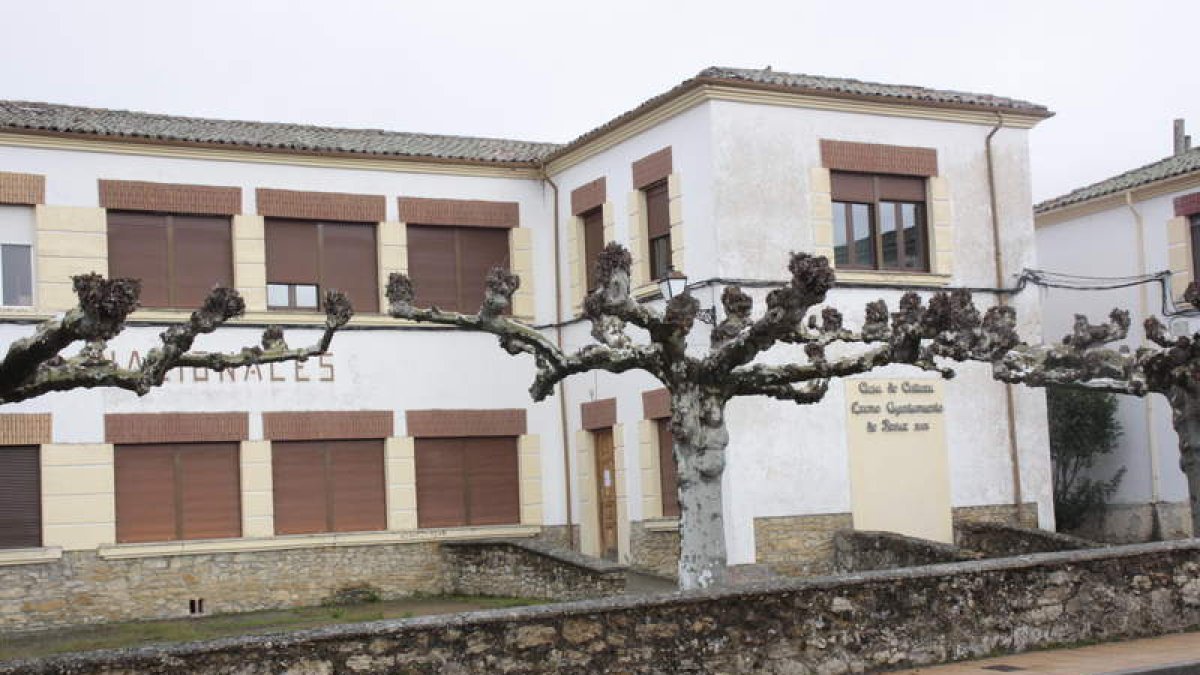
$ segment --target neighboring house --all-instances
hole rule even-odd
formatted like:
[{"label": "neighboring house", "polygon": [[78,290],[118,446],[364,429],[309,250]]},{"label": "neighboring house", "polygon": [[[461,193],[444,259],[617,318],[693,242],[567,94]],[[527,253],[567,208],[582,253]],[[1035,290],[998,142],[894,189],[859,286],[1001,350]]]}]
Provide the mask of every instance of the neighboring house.
[{"label": "neighboring house", "polygon": [[[1075,314],[1086,314],[1094,321],[1102,321],[1114,307],[1130,310],[1132,325],[1127,343],[1132,349],[1145,344],[1142,322],[1149,316],[1158,316],[1178,335],[1200,331],[1200,316],[1182,301],[1183,292],[1196,276],[1200,225],[1200,149],[1192,149],[1177,120],[1174,153],[1166,158],[1035,205],[1039,266],[1047,271],[1088,276],[1120,283],[1123,277],[1138,277],[1169,270],[1169,281],[1103,291],[1056,289],[1045,290],[1043,324],[1048,339],[1068,334]],[[1107,481],[1123,466],[1127,471],[1105,514],[1091,525],[1106,540],[1130,541],[1191,536],[1187,480],[1179,466],[1177,436],[1172,428],[1170,407],[1161,396],[1120,397],[1119,415],[1124,431],[1118,449],[1093,468],[1091,477]]]},{"label": "neighboring house", "polygon": [[[404,270],[414,278],[418,302],[473,312],[489,266],[506,263],[522,277],[513,312],[575,347],[591,339],[578,308],[593,280],[589,265],[606,240],[630,247],[637,296],[660,303],[654,281],[672,269],[686,273],[707,308],[731,281],[784,279],[789,250],[834,257],[840,285],[829,298],[857,326],[866,302],[883,297],[895,308],[902,291],[974,287],[981,307],[998,301],[987,289],[1014,278],[1034,257],[1027,130],[1052,113],[1040,106],[1006,98],[764,71],[712,68],[565,145],[189,118],[37,103],[0,102],[0,215],[4,240],[1,343],[29,334],[34,323],[72,306],[70,275],[91,271],[143,278],[146,307],[110,348],[121,362],[135,361],[154,345],[160,321],[182,318],[213,284],[233,285],[247,298],[247,316],[198,346],[230,349],[255,342],[263,325],[284,323],[295,345],[316,335],[319,290],[332,286],[349,292],[358,313],[329,356],[313,361],[223,374],[186,370],[143,399],[114,389],[56,394],[6,408],[0,420],[0,514],[0,562],[34,570],[72,569],[94,599],[129,589],[105,616],[186,614],[185,599],[207,596],[211,612],[314,601],[298,588],[331,564],[349,570],[342,580],[376,584],[392,594],[438,588],[438,541],[475,537],[540,537],[652,570],[673,570],[678,515],[665,394],[648,374],[588,374],[566,382],[565,397],[530,403],[531,363],[504,353],[491,337],[404,324],[382,315],[387,274]],[[988,518],[1053,527],[1043,394],[995,383],[983,364],[965,364],[952,381],[898,366],[832,387],[824,403],[803,407],[755,398],[732,402],[725,499],[729,561],[798,574],[830,570],[832,532],[839,528],[890,529],[948,541],[952,520]],[[924,402],[927,415],[884,423],[862,402],[885,400],[890,383],[898,400]],[[1024,335],[1040,338],[1040,298],[1032,292],[1015,298]],[[138,581],[164,565],[191,570],[149,589]],[[36,621],[28,612],[0,614],[0,626]],[[246,589],[248,578],[270,579],[271,590]],[[752,286],[761,310],[768,287]],[[770,358],[797,358],[783,348]]]}]

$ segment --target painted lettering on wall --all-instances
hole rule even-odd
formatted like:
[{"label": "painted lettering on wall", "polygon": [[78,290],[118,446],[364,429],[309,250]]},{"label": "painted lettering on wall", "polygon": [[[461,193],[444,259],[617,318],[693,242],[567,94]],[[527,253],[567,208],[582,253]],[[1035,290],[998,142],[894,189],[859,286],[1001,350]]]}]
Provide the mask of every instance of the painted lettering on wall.
[{"label": "painted lettering on wall", "polygon": [[867,433],[917,433],[930,432],[935,424],[940,424],[944,410],[937,387],[927,382],[902,380],[898,381],[859,381],[848,389],[848,399],[852,425],[860,425]]},{"label": "painted lettering on wall", "polygon": [[[255,365],[221,371],[214,371],[204,368],[185,367],[172,369],[164,378],[165,383],[219,384],[248,383],[328,383],[336,381],[336,371],[332,353],[326,353],[303,362],[297,361]],[[138,350],[133,350],[124,356],[111,352],[108,357],[119,365],[131,369],[140,367],[144,359]]]}]

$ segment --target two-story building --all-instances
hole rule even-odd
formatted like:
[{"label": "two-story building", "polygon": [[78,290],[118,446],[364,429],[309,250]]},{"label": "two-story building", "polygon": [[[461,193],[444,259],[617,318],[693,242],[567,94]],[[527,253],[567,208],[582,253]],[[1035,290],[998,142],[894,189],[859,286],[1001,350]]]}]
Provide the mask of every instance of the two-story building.
[{"label": "two-story building", "polygon": [[[1114,307],[1130,310],[1133,327],[1126,342],[1131,349],[1147,344],[1141,326],[1146,317],[1157,316],[1177,335],[1190,335],[1200,329],[1197,312],[1183,301],[1183,292],[1196,277],[1200,226],[1200,149],[1192,149],[1181,120],[1175,122],[1174,153],[1166,158],[1039,203],[1035,206],[1039,263],[1047,271],[1080,276],[1063,285],[1083,288],[1055,288],[1045,291],[1043,324],[1048,337],[1057,338],[1069,333],[1075,313],[1100,321]],[[1160,395],[1141,398],[1119,396],[1118,418],[1124,430],[1115,451],[1099,460],[1089,475],[1096,480],[1109,480],[1123,467],[1126,471],[1104,514],[1088,525],[1098,536],[1110,541],[1138,541],[1192,536],[1187,480],[1179,465],[1178,439],[1172,425],[1170,407]],[[1170,275],[1157,279],[1151,277],[1164,272]]]},{"label": "two-story building", "polygon": [[[664,391],[646,373],[578,375],[542,404],[528,401],[533,364],[500,351],[491,337],[398,322],[382,314],[386,276],[401,270],[415,279],[418,303],[473,312],[489,266],[506,263],[523,279],[513,312],[574,349],[591,338],[578,308],[592,280],[589,264],[605,241],[623,242],[633,253],[635,292],[646,302],[661,302],[654,281],[673,269],[686,274],[703,307],[712,308],[726,284],[743,282],[761,302],[771,282],[784,278],[789,251],[811,251],[834,259],[839,284],[828,300],[857,325],[868,300],[968,286],[985,308],[1034,256],[1027,132],[1050,113],[1042,106],[1000,97],[755,70],[711,68],[565,145],[191,118],[24,102],[0,102],[1,343],[29,334],[36,323],[71,306],[70,275],[91,271],[144,279],[143,308],[109,348],[120,362],[135,362],[153,346],[163,321],[181,319],[215,283],[237,287],[248,303],[245,317],[200,342],[201,349],[234,349],[255,342],[263,325],[283,324],[293,345],[314,339],[322,288],[347,290],[358,312],[323,359],[221,374],[187,368],[143,399],[115,390],[75,391],[4,407],[0,428],[0,576],[17,589],[0,602],[0,626],[48,624],[89,602],[94,619],[187,614],[188,599],[207,598],[209,612],[315,602],[343,584],[369,583],[392,595],[439,588],[438,542],[473,537],[538,537],[651,570],[672,571],[678,513]],[[823,403],[803,407],[757,398],[732,402],[724,504],[729,561],[793,574],[827,571],[836,528],[887,529],[948,541],[954,520],[988,518],[1053,527],[1044,405],[1041,393],[995,383],[986,365],[964,364],[949,382],[899,366],[833,386]],[[1027,338],[1040,337],[1040,298],[1030,292],[1012,297]],[[915,401],[926,414],[910,420],[887,405]],[[797,358],[782,348],[768,359]]]}]

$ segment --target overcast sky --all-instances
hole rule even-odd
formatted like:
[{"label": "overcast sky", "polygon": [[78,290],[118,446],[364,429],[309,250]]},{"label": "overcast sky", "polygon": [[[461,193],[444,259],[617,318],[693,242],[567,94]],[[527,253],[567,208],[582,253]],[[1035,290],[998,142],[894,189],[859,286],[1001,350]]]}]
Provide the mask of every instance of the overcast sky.
[{"label": "overcast sky", "polygon": [[1006,95],[1045,104],[1058,113],[1031,134],[1034,198],[1044,199],[1169,155],[1172,118],[1185,117],[1200,141],[1200,102],[1194,42],[1200,7],[1194,0],[1088,1],[854,1],[598,2],[449,1],[261,0],[134,1],[130,0],[10,2],[0,22],[0,97],[205,116],[555,141],[566,141],[713,65],[742,66]]}]

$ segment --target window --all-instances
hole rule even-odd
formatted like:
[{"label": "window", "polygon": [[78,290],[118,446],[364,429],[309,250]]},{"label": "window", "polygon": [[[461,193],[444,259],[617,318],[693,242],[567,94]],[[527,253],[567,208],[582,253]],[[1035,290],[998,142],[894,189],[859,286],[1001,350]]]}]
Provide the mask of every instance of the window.
[{"label": "window", "polygon": [[473,313],[478,310],[484,298],[486,278],[492,267],[509,267],[509,230],[505,228],[408,225],[407,232],[409,275],[414,285],[416,304],[420,306],[436,306],[444,310]]},{"label": "window", "polygon": [[677,466],[673,450],[673,436],[670,430],[670,418],[661,418],[655,421],[658,443],[661,493],[662,497],[662,516],[667,517],[680,517],[680,508],[678,498],[678,477]]},{"label": "window", "polygon": [[924,271],[928,270],[925,179],[916,177],[839,172],[831,173],[832,187],[835,264],[839,268]]},{"label": "window", "polygon": [[415,453],[418,524],[420,528],[515,524],[520,522],[517,437],[470,437],[466,438],[416,438]]},{"label": "window", "polygon": [[1189,227],[1192,256],[1192,267],[1193,279],[1200,279],[1200,213],[1189,216]]},{"label": "window", "polygon": [[586,285],[586,291],[590,292],[596,288],[596,263],[605,245],[604,236],[603,211],[601,206],[588,211],[581,215],[584,244],[584,258]]},{"label": "window", "polygon": [[375,312],[379,311],[376,235],[376,224],[268,218],[265,222],[266,267],[268,287],[268,307],[274,309],[321,310],[323,291],[332,289],[345,292],[358,312]]},{"label": "window", "polygon": [[217,286],[229,287],[233,285],[231,227],[229,217],[167,214],[149,212],[109,211],[107,229],[110,277],[138,278],[142,281],[141,303],[143,307],[193,309],[201,305],[211,290]]},{"label": "window", "polygon": [[11,548],[35,548],[42,546],[40,464],[38,446],[9,446],[0,448],[0,549]]},{"label": "window", "polygon": [[272,443],[272,464],[274,499],[275,533],[280,534],[385,530],[387,526],[384,468],[384,449],[382,440],[277,441]]},{"label": "window", "polygon": [[0,206],[0,304],[7,306],[30,306],[33,302],[32,266],[32,247],[34,227],[34,212],[32,208],[24,206]]},{"label": "window", "polygon": [[648,252],[650,279],[655,280],[666,278],[673,265],[670,234],[669,201],[668,183],[665,179],[650,185],[643,189],[645,199],[648,242]]},{"label": "window", "polygon": [[241,531],[239,443],[220,443],[200,443],[121,445],[115,447],[115,481],[116,531],[118,543],[240,537]]}]

